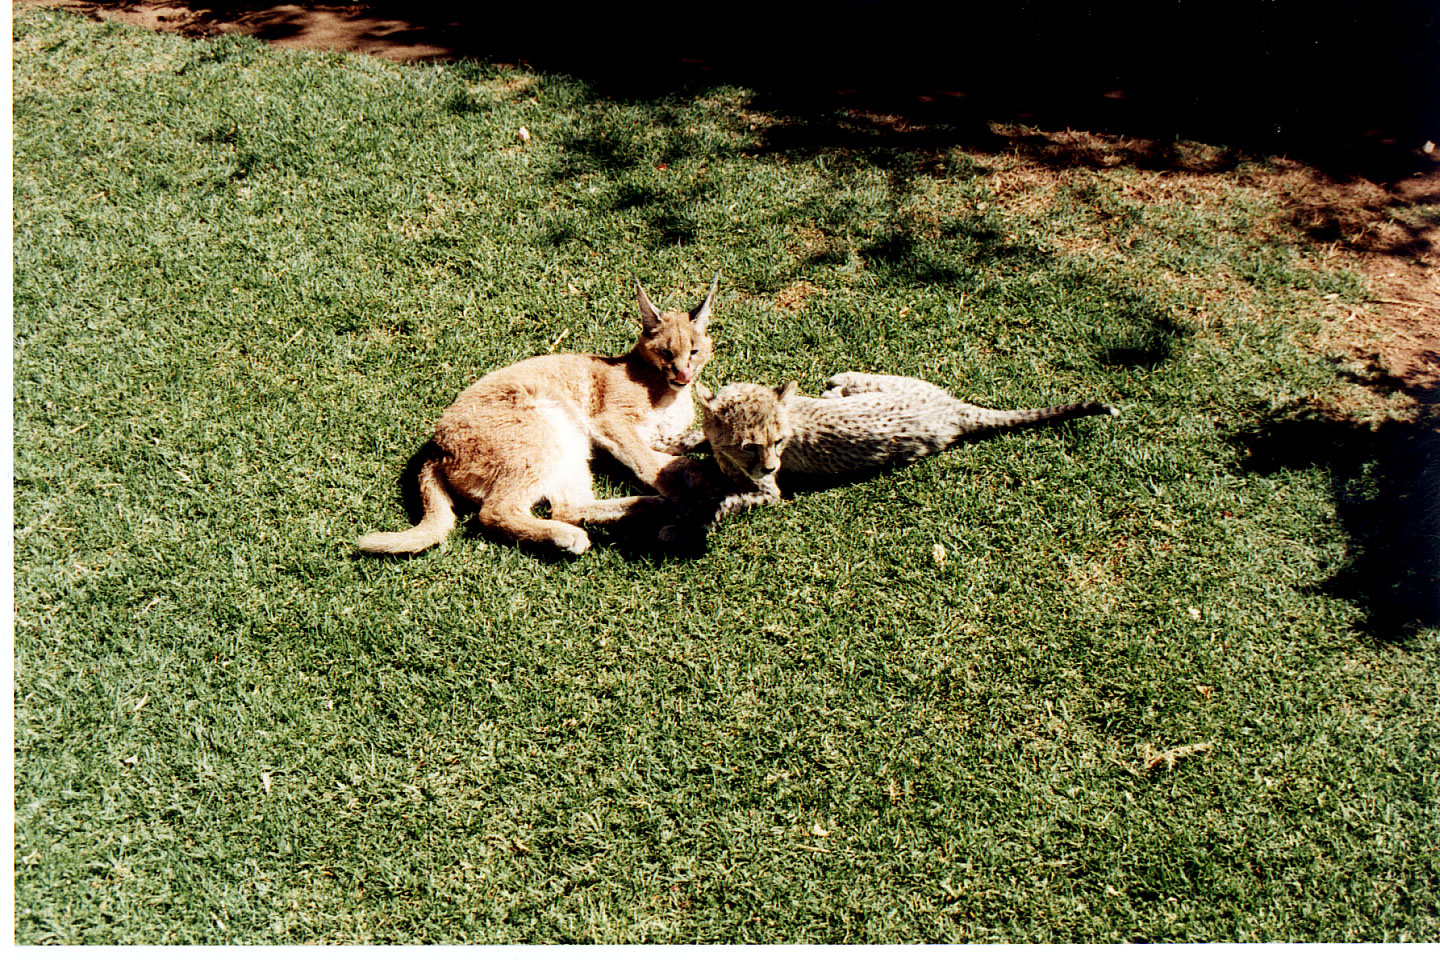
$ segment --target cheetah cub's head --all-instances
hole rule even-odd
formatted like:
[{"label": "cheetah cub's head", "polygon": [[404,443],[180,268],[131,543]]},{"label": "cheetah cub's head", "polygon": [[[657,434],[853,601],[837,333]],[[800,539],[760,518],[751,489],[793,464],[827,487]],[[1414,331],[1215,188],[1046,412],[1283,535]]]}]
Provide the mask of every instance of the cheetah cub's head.
[{"label": "cheetah cub's head", "polygon": [[797,381],[791,381],[782,387],[773,388],[751,383],[733,383],[714,394],[698,383],[695,391],[702,405],[703,430],[721,470],[733,479],[756,482],[773,476],[780,467],[781,454],[793,432],[785,402],[798,390]]}]

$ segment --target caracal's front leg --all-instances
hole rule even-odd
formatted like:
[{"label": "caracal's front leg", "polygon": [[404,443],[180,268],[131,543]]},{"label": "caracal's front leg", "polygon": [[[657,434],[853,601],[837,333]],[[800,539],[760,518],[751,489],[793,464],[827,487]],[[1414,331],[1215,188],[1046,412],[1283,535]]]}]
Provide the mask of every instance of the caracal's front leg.
[{"label": "caracal's front leg", "polygon": [[[683,490],[688,484],[685,458],[658,451],[645,442],[634,428],[628,425],[601,422],[593,437],[593,442],[631,472],[645,485],[666,494]],[[677,480],[682,486],[676,487]]]},{"label": "caracal's front leg", "polygon": [[661,496],[633,496],[589,501],[581,503],[551,503],[551,517],[557,520],[574,524],[609,525],[645,516],[653,511],[670,508],[671,500]]}]

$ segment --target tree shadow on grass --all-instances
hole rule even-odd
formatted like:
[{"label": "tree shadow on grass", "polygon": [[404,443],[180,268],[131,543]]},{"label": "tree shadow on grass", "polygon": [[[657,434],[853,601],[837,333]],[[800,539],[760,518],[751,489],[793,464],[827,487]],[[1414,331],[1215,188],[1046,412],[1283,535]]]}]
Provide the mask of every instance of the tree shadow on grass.
[{"label": "tree shadow on grass", "polygon": [[[1433,136],[1440,113],[1433,54],[1437,30],[1433,0],[1391,0],[1346,17],[1316,17],[1302,6],[1252,0],[1203,5],[1179,2],[1086,5],[1045,0],[1014,4],[944,4],[926,0],[847,0],[825,3],[765,4],[735,0],[718,17],[713,7],[644,2],[606,11],[589,4],[552,2],[539,17],[531,8],[467,4],[452,0],[364,0],[348,3],[288,0],[48,0],[84,12],[152,13],[148,23],[196,37],[234,31],[272,42],[356,50],[414,60],[476,59],[528,65],[581,78],[606,99],[654,102],[681,92],[733,84],[761,92],[756,106],[788,119],[773,131],[772,150],[845,149],[858,143],[902,137],[911,150],[951,145],[1018,150],[1039,161],[1069,166],[1112,160],[1047,136],[996,133],[990,121],[1124,134],[1129,163],[1159,169],[1189,162],[1175,140],[1204,140],[1262,153],[1286,153],[1335,173],[1364,167],[1371,178],[1396,179],[1414,168],[1410,149]],[[1382,62],[1384,70],[1336,70],[1336,63]],[[1229,169],[1241,158],[1233,153],[1205,161]]]},{"label": "tree shadow on grass", "polygon": [[[1317,168],[1340,183],[1358,176],[1394,183],[1435,164],[1414,152],[1440,125],[1440,84],[1436,84],[1434,0],[1393,0],[1345,17],[1315,17],[1299,5],[1280,7],[1266,0],[1234,0],[1217,6],[1180,3],[1084,5],[1048,0],[1008,5],[956,5],[914,0],[841,0],[837,3],[727,4],[723,18],[709,8],[647,2],[609,11],[578,3],[549,4],[541,21],[531,9],[436,0],[367,0],[346,4],[303,0],[41,0],[92,14],[123,15],[194,37],[237,32],[273,42],[424,60],[470,59],[529,66],[578,78],[600,99],[658,105],[721,86],[741,86],[757,92],[751,107],[781,121],[763,131],[760,152],[839,154],[882,147],[938,156],[950,148],[1011,154],[1056,170],[1126,164],[1151,170],[1231,171],[1251,155],[1285,155]],[[1391,200],[1366,203],[1298,191],[1296,222],[1319,238],[1366,243],[1364,228],[1390,222]],[[1383,246],[1407,249],[1421,243],[1416,234],[1392,229]],[[1335,70],[1335,63],[1385,62],[1385,70]],[[1228,148],[1196,152],[1187,141],[1227,144]],[[1228,52],[1223,68],[1215,69],[1216,50]]]},{"label": "tree shadow on grass", "polygon": [[1233,436],[1244,469],[1263,474],[1320,466],[1328,471],[1333,502],[1351,544],[1346,561],[1317,588],[1359,604],[1366,610],[1362,628],[1382,642],[1405,642],[1420,630],[1440,626],[1440,409],[1429,403],[1417,422],[1388,421],[1375,426],[1297,405],[1281,409],[1256,428]]},{"label": "tree shadow on grass", "polygon": [[[1298,5],[1281,8],[1266,0],[1234,0],[1216,7],[1172,2],[1089,6],[1046,0],[1015,5],[961,6],[894,0],[788,4],[730,3],[720,18],[709,8],[642,2],[611,13],[583,4],[550,4],[540,23],[532,10],[438,0],[367,0],[343,5],[315,0],[37,0],[92,14],[119,15],[195,37],[235,33],[295,46],[357,50],[393,58],[519,64],[579,79],[592,99],[644,105],[667,123],[672,105],[724,86],[753,90],[747,109],[770,116],[751,154],[821,155],[840,164],[852,153],[876,163],[886,150],[938,172],[960,152],[1006,154],[1057,172],[1128,165],[1143,170],[1228,173],[1256,158],[1284,156],[1316,169],[1297,171],[1289,160],[1247,176],[1278,181],[1291,221],[1315,241],[1402,260],[1434,255],[1433,230],[1420,223],[1437,196],[1409,185],[1411,173],[1435,173],[1436,163],[1418,149],[1440,126],[1440,84],[1435,83],[1435,39],[1440,28],[1432,0],[1394,0],[1343,18],[1314,17]],[[603,127],[578,133],[559,163],[619,170],[639,162],[629,137]],[[640,242],[651,250],[695,241],[700,231],[679,197],[650,203],[640,216]],[[688,155],[697,146],[673,123],[659,157]],[[463,114],[488,108],[466,93],[454,93],[441,108]],[[1334,63],[1385,62],[1385,70],[1335,70]],[[1228,53],[1223,69],[1214,69],[1216,49]]]}]

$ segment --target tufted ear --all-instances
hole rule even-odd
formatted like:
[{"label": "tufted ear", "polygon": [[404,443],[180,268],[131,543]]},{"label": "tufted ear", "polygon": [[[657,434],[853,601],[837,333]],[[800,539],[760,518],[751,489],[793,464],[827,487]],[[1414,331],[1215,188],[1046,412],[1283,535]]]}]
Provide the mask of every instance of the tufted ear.
[{"label": "tufted ear", "polygon": [[641,285],[637,277],[635,284],[641,316],[642,328],[648,333],[653,332],[660,324],[660,315]]},{"label": "tufted ear", "polygon": [[792,380],[781,387],[775,389],[778,401],[783,404],[798,392],[798,381]]},{"label": "tufted ear", "polygon": [[704,384],[697,381],[694,384],[694,393],[703,407],[708,410],[713,410],[715,396]]},{"label": "tufted ear", "polygon": [[709,321],[713,305],[717,294],[720,272],[717,271],[705,300],[698,306],[690,312],[690,317],[697,332],[703,333]]}]

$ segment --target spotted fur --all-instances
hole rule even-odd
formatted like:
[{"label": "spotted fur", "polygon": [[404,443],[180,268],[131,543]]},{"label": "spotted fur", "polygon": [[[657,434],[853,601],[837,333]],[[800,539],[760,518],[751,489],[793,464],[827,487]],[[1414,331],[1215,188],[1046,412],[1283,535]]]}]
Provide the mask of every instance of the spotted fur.
[{"label": "spotted fur", "polygon": [[679,521],[662,531],[662,537],[673,540],[687,535],[686,527],[710,525],[727,514],[780,500],[779,478],[785,476],[839,477],[876,472],[940,452],[964,438],[985,433],[1089,416],[1118,414],[1116,408],[1104,403],[1077,403],[1034,409],[994,410],[964,403],[936,385],[915,378],[848,372],[833,376],[819,399],[800,395],[793,380],[778,390],[746,382],[728,385],[716,395],[697,384],[696,394],[702,405],[703,436],[690,432],[681,443],[695,448],[708,441],[724,481],[704,495],[691,494]]}]

